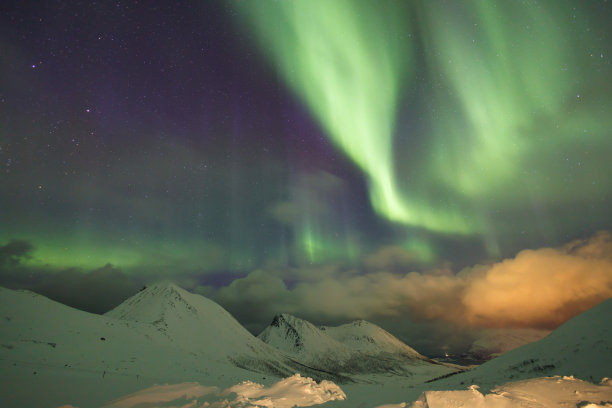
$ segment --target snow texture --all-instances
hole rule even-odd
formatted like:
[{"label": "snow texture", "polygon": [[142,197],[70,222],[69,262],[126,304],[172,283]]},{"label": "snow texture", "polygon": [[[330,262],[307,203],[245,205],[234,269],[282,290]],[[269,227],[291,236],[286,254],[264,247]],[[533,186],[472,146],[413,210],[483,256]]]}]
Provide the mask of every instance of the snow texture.
[{"label": "snow texture", "polygon": [[[453,408],[460,407],[483,408],[535,408],[554,407],[565,408],[588,407],[592,408],[605,407],[612,407],[612,384],[608,379],[604,379],[599,386],[570,377],[555,377],[540,378],[505,384],[492,390],[488,395],[479,392],[478,387],[474,385],[467,390],[459,391],[426,391],[410,408]],[[398,404],[394,405],[381,406],[377,408],[405,407],[409,405]]]},{"label": "snow texture", "polygon": [[[296,374],[267,387],[250,381],[246,381],[223,390],[213,387],[206,387],[196,383],[186,383],[171,385],[156,385],[118,399],[104,406],[103,408],[187,407],[194,408],[213,407],[224,408],[281,408],[304,407],[323,404],[332,401],[342,401],[346,399],[345,393],[336,385],[331,382],[323,381],[319,384],[312,380]],[[480,393],[478,386],[472,385],[467,390],[453,391],[426,391],[412,404],[406,402],[380,405],[375,408],[456,408],[460,407],[481,408],[543,408],[548,407],[571,408],[579,407],[588,408],[597,408],[612,407],[612,380],[605,378],[597,385],[570,377],[554,376],[521,381],[506,384],[496,388],[487,394]],[[380,400],[385,398],[385,388],[379,388]]]},{"label": "snow texture", "polygon": [[323,381],[319,384],[311,379],[296,374],[291,377],[283,379],[267,387],[250,381],[246,381],[221,391],[216,387],[206,387],[196,383],[186,383],[171,385],[156,385],[118,399],[103,407],[108,408],[185,407],[196,408],[254,408],[258,407],[279,408],[305,407],[322,404],[334,400],[342,400],[347,397],[336,384],[328,381]]}]

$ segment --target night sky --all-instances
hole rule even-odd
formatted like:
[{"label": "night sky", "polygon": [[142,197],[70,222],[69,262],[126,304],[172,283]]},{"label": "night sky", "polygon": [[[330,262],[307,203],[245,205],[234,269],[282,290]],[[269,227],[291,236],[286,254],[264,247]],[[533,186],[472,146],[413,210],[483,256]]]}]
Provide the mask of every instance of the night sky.
[{"label": "night sky", "polygon": [[380,1],[350,0],[148,1],[2,1],[0,14],[0,285],[30,289],[88,311],[104,312],[149,282],[167,278],[219,302],[255,333],[278,312],[288,312],[324,324],[366,317],[411,340],[422,331],[436,332],[422,347],[447,347],[448,335],[472,327],[523,327],[552,328],[612,294],[612,204],[612,1]]}]

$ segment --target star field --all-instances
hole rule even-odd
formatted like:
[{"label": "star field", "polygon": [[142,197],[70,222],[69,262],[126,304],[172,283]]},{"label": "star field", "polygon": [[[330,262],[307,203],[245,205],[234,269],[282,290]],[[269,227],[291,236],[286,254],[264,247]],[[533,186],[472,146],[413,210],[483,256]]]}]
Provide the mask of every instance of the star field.
[{"label": "star field", "polygon": [[225,299],[227,306],[233,301],[227,290],[249,282],[234,279],[279,279],[283,290],[300,290],[301,285],[340,276],[367,278],[372,271],[398,275],[443,270],[455,277],[465,267],[500,262],[526,249],[555,248],[612,229],[612,92],[611,3],[607,1],[446,2],[441,0],[412,2],[347,0],[274,2],[262,1],[143,2],[9,1],[0,5],[0,203],[0,284],[38,289],[59,277],[112,273],[125,290],[159,278],[172,278],[193,289]]}]

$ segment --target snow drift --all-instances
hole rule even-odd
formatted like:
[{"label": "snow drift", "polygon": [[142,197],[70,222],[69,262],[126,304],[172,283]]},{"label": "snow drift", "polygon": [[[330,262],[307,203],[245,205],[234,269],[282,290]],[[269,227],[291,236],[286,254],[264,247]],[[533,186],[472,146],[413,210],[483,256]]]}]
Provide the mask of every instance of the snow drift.
[{"label": "snow drift", "polygon": [[250,381],[246,381],[223,390],[213,387],[208,387],[195,383],[186,383],[171,385],[156,385],[118,399],[104,406],[103,408],[133,408],[160,407],[221,408],[283,408],[304,407],[322,404],[329,401],[346,399],[346,394],[335,384],[328,381],[323,381],[319,384],[310,378],[306,378],[297,374],[291,377],[283,379],[269,386],[265,386]]},{"label": "snow drift", "polygon": [[[492,390],[488,395],[480,393],[477,386],[471,386],[468,390],[458,391],[426,391],[410,408],[448,408],[459,407],[482,408],[534,408],[553,407],[564,408],[587,407],[591,408],[606,407],[612,407],[612,381],[605,379],[598,385],[593,384],[570,377],[555,377],[540,378],[505,384]],[[387,405],[387,408],[409,406],[405,404]]]}]

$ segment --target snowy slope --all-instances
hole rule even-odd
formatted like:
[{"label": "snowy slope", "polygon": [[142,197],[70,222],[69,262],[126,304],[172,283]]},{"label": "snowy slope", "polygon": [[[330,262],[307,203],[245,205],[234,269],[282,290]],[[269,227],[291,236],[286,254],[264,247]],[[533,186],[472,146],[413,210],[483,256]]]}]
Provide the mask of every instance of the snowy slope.
[{"label": "snowy slope", "polygon": [[253,382],[245,382],[223,390],[216,387],[203,386],[195,382],[151,387],[116,400],[103,408],[141,408],[145,406],[205,408],[217,407],[232,408],[287,408],[313,406],[321,404],[325,407],[342,406],[373,408],[456,408],[460,407],[479,408],[541,408],[548,407],[571,408],[581,407],[590,408],[609,408],[612,404],[612,379],[597,385],[570,377],[546,377],[509,383],[495,389],[490,393],[481,393],[476,386],[464,390],[444,391],[424,391],[415,402],[387,403],[394,398],[388,395],[384,387],[379,387],[376,391],[378,402],[361,403],[347,396],[337,385],[324,381],[319,385],[310,379],[295,375],[267,387]]},{"label": "snowy slope", "polygon": [[550,330],[528,329],[521,329],[506,328],[502,329],[485,329],[480,332],[477,338],[472,344],[467,354],[471,358],[478,360],[488,360],[492,358],[497,357],[507,352],[519,347],[539,340],[550,334]]},{"label": "snowy slope", "polygon": [[[289,354],[306,365],[323,370],[345,374],[369,382],[387,381],[390,375],[401,376],[405,382],[405,377],[413,377],[412,382],[419,382],[456,371],[456,367],[451,367],[434,362],[421,355],[381,328],[369,322],[359,321],[336,327],[326,327],[318,328],[309,322],[287,314],[282,314],[275,317],[272,323],[258,337],[263,341]],[[384,374],[385,378],[376,377],[376,374]]]},{"label": "snowy slope", "polygon": [[510,381],[553,375],[572,375],[583,380],[598,382],[605,377],[612,377],[612,299],[609,299],[563,324],[546,337],[540,340],[515,349],[469,371],[432,383],[432,386],[450,389],[472,384],[477,384],[486,390]]},{"label": "snowy slope", "polygon": [[[402,408],[410,406],[410,408],[450,408],[461,407],[484,408],[510,408],[514,407],[529,408],[555,407],[564,408],[574,408],[578,407],[597,408],[603,408],[612,406],[612,380],[605,381],[598,385],[593,384],[570,377],[554,376],[520,381],[506,384],[493,390],[488,394],[482,394],[475,385],[468,390],[458,391],[425,391],[414,404],[410,405],[404,403],[381,406],[376,408]],[[609,401],[603,404],[602,401]]]},{"label": "snowy slope", "polygon": [[3,407],[24,407],[57,406],[63,403],[70,403],[81,407],[98,406],[112,397],[161,382],[181,382],[188,378],[206,383],[233,383],[237,380],[252,378],[253,374],[222,361],[195,356],[168,344],[166,337],[148,324],[117,320],[112,318],[79,311],[30,292],[16,291],[0,288],[0,393]]}]

